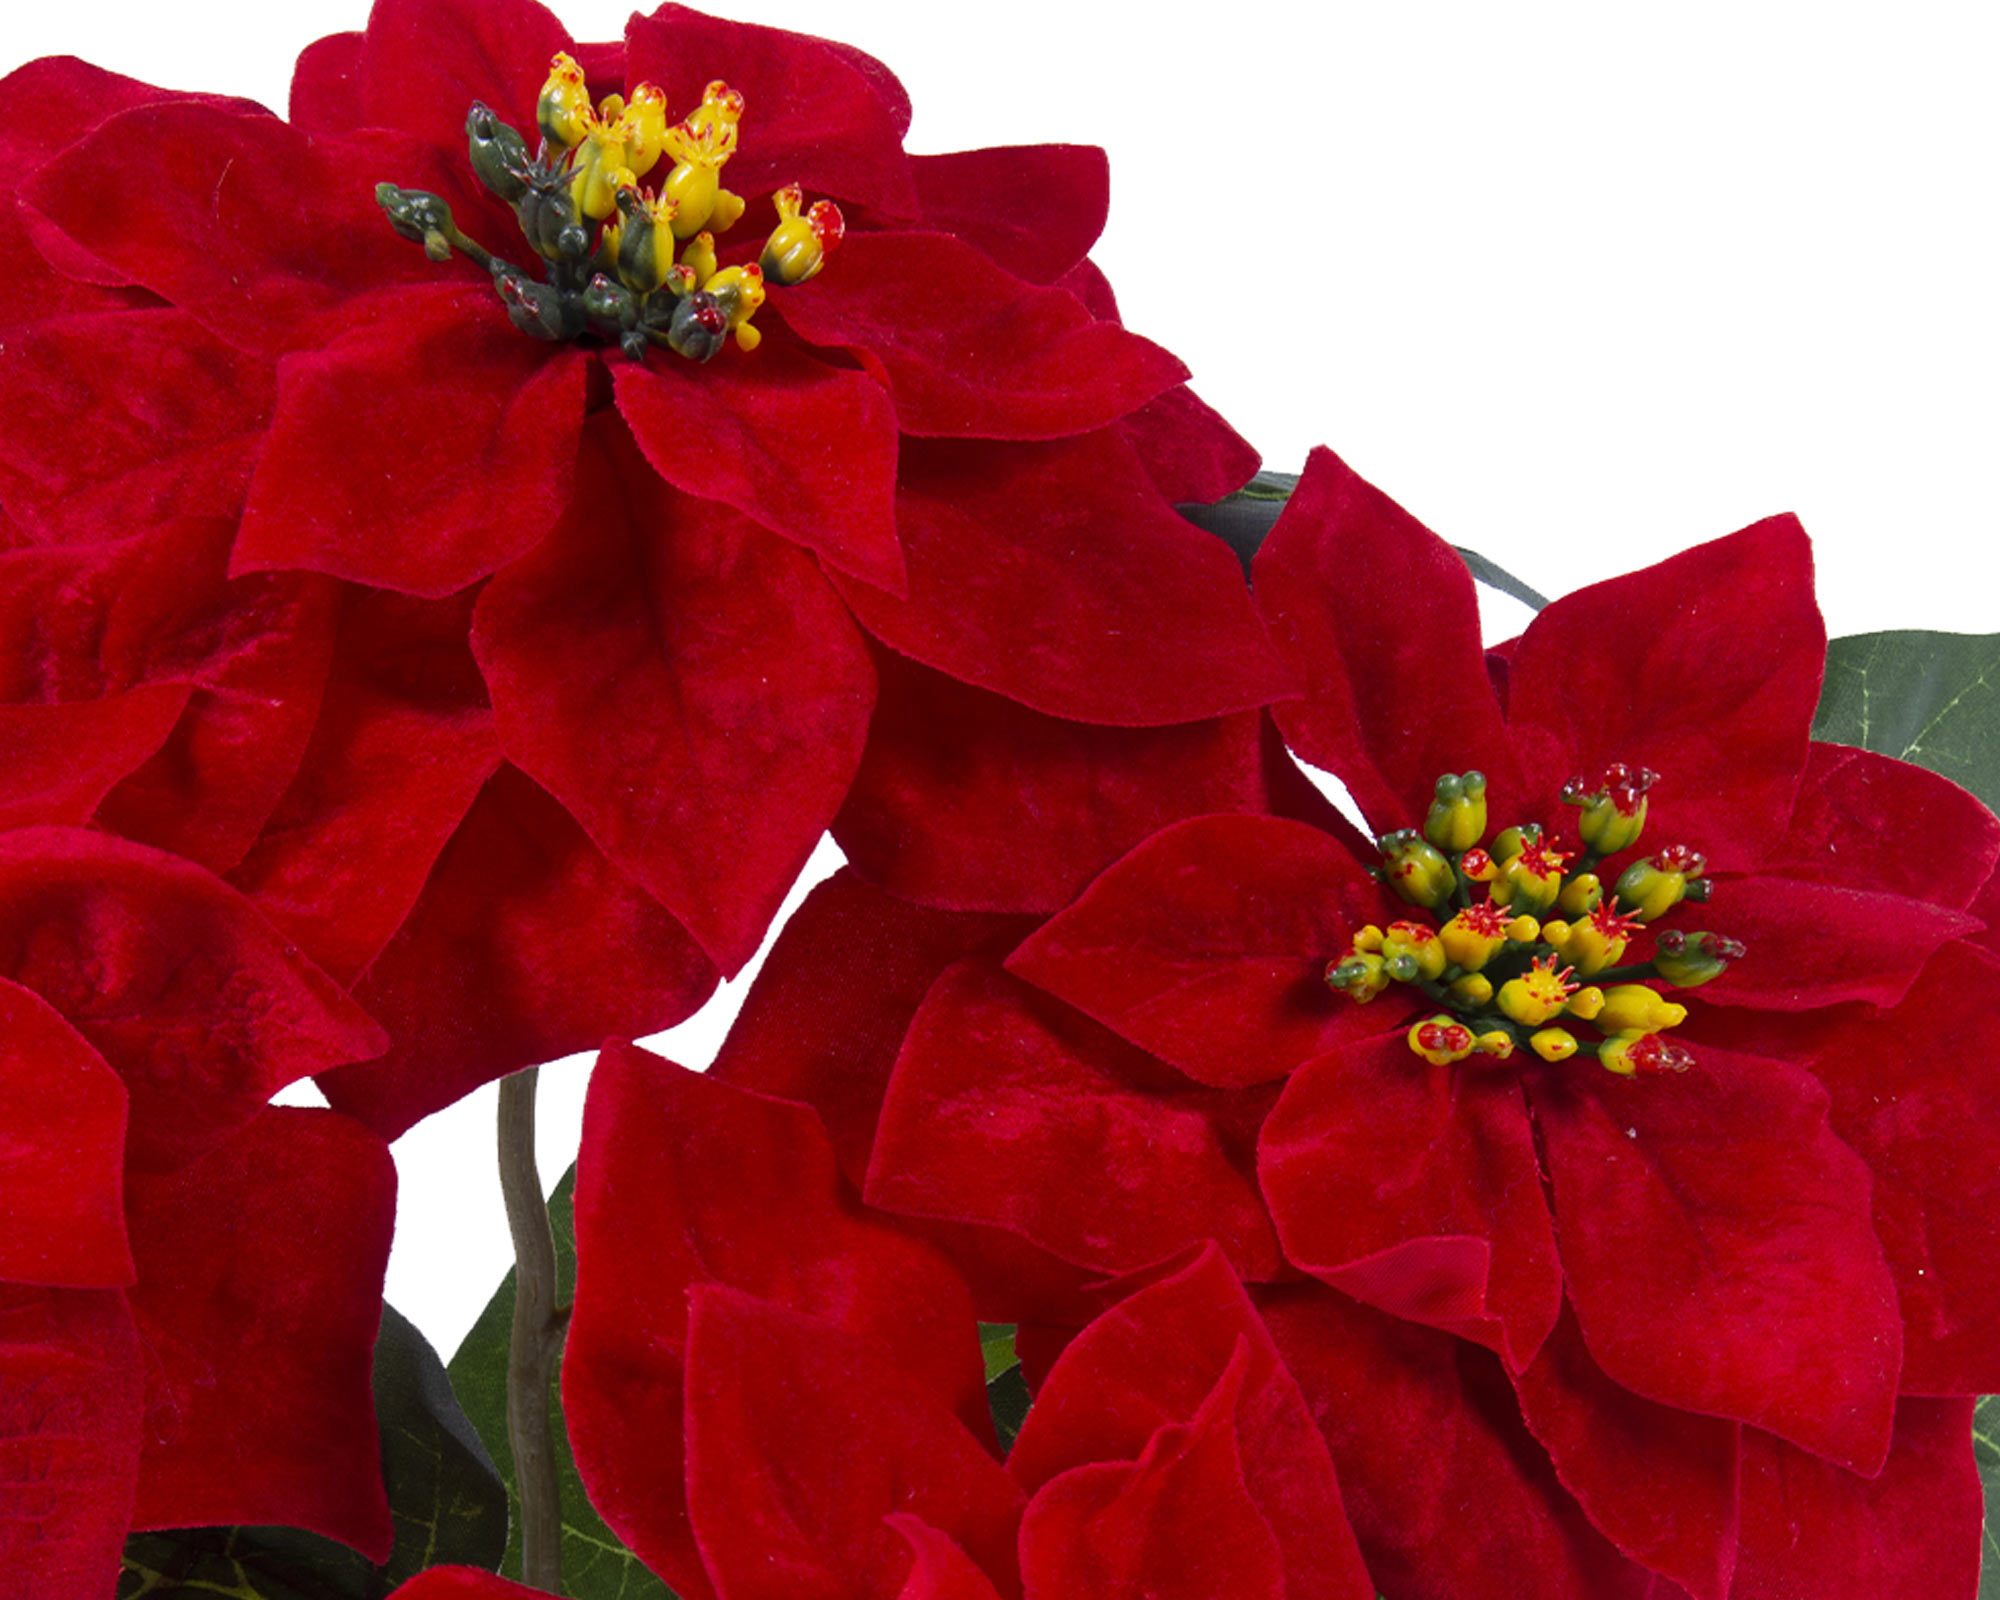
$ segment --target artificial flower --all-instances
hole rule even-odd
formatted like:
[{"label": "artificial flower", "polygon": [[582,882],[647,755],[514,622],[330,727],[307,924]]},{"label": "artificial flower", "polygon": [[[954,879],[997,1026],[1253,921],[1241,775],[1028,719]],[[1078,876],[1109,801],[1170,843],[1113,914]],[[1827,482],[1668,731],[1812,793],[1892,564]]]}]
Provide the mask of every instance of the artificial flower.
[{"label": "artificial flower", "polygon": [[[1197,1238],[1215,1237],[1244,1278],[1279,1285],[1312,1274],[1325,1318],[1389,1349],[1378,1314],[1439,1331],[1425,1406],[1476,1382],[1498,1459],[1532,1457],[1469,1548],[1506,1543],[1558,1501],[1589,1538],[1537,1535],[1549,1593],[1639,1592],[1656,1576],[1706,1600],[1832,1577],[1792,1550],[1777,1485],[1856,1506],[1877,1492],[1936,1494],[1943,1531],[1894,1547],[1868,1517],[1854,1524],[1880,1547],[1821,1593],[1953,1592],[1978,1543],[1969,1457],[1939,1449],[1970,1396],[2000,1385],[1991,1209],[1960,1200],[1960,1177],[1993,1170],[1997,968],[1966,909],[2000,855],[2000,822],[1948,781],[1888,759],[1809,740],[1825,646],[1803,533],[1780,518],[1554,603],[1511,645],[1483,652],[1469,578],[1452,550],[1323,452],[1255,564],[1256,596],[1307,695],[1275,710],[1294,751],[1345,779],[1382,846],[1332,815],[1201,818],[1171,826],[1133,851],[1004,960],[976,953],[942,972],[912,1019],[870,1139],[866,1197],[885,1210],[1009,1232],[1064,1261],[1106,1273],[1136,1270]],[[1362,1546],[1423,1595],[1480,1593],[1467,1570],[1424,1532],[1458,1489],[1436,1474],[1383,1478],[1360,1465],[1395,1426],[1361,1419],[1335,1430],[1335,1461],[1366,1485]],[[1575,882],[1583,852],[1607,861],[1595,908]]]},{"label": "artificial flower", "polygon": [[290,1523],[385,1556],[392,1536],[371,1404],[371,1369],[394,1206],[395,1173],[382,1139],[337,1112],[265,1104],[284,1084],[384,1049],[382,1032],[231,889],[200,868],[164,853],[84,830],[32,828],[0,833],[0,1079],[9,1116],[0,1179],[8,1225],[0,1251],[0,1561],[23,1594],[109,1594],[127,1530],[237,1523]]},{"label": "artificial flower", "polygon": [[[633,20],[624,44],[579,45],[531,1],[380,0],[365,31],[323,39],[300,57],[288,122],[243,104],[158,91],[70,62],[32,63],[0,92],[71,110],[33,123],[9,172],[36,307],[0,357],[15,405],[0,435],[0,498],[10,542],[97,572],[115,547],[151,550],[169,520],[204,518],[201,603],[222,609],[230,652],[198,656],[174,629],[151,652],[171,665],[90,673],[94,639],[75,640],[75,687],[17,686],[17,702],[71,705],[63,735],[106,770],[48,803],[133,833],[223,870],[390,1027],[392,1053],[325,1085],[333,1100],[391,1133],[499,1070],[683,1016],[748,955],[858,769],[877,689],[867,641],[1048,717],[1133,728],[1188,724],[1257,707],[1286,683],[1221,547],[1177,518],[1168,499],[1224,493],[1255,460],[1187,391],[1174,358],[1123,329],[1085,256],[1106,204],[1102,156],[1064,145],[910,157],[907,99],[884,67],[848,47],[669,8]],[[729,301],[729,338],[699,362],[663,342],[670,296]],[[229,826],[169,828],[162,795],[117,768],[140,757],[231,812]],[[510,195],[540,137],[552,140],[537,188],[602,255],[578,259]],[[600,292],[631,302],[625,331],[577,319],[585,267],[613,266]],[[493,1017],[480,998],[490,977],[533,992]],[[573,914],[603,894],[617,938]],[[636,277],[646,228],[663,288]],[[1159,817],[1135,811],[1116,848]],[[509,869],[479,868],[497,836]]]}]

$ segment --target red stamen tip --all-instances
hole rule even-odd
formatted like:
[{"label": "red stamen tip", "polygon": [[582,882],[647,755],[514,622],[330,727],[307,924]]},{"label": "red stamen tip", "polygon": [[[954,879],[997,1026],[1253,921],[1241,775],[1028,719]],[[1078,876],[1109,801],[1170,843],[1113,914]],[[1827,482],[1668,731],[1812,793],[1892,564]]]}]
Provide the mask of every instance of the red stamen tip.
[{"label": "red stamen tip", "polygon": [[1692,1067],[1695,1058],[1690,1051],[1659,1034],[1651,1034],[1635,1042],[1630,1049],[1628,1058],[1636,1076],[1651,1076],[1669,1073],[1684,1073]]}]

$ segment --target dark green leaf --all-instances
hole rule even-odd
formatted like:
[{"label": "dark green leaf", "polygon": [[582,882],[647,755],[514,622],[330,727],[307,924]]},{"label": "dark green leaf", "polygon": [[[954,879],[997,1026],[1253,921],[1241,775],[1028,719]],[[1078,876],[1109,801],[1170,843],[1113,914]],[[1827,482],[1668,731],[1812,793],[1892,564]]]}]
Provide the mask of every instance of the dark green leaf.
[{"label": "dark green leaf", "polygon": [[[562,1420],[559,1369],[549,1399],[557,1457],[563,1529],[562,1556],[564,1592],[575,1600],[674,1600],[673,1592],[641,1563],[591,1508],[570,1452]],[[511,1269],[448,1365],[450,1380],[466,1413],[493,1455],[510,1497],[514,1491],[514,1473],[506,1420],[506,1370],[514,1301],[514,1275]],[[576,1171],[572,1165],[550,1198],[549,1209],[557,1256],[559,1304],[568,1304],[574,1292],[575,1262],[572,1198]],[[517,1517],[499,1570],[508,1577],[520,1578],[520,1547]]]},{"label": "dark green leaf", "polygon": [[1978,1600],[2000,1600],[2000,1395],[1980,1398],[1975,1409],[1973,1427],[1974,1452],[1984,1492],[1985,1516],[1982,1532],[1981,1567]]},{"label": "dark green leaf", "polygon": [[[1223,540],[1233,549],[1248,576],[1252,559],[1272,529],[1300,478],[1294,474],[1260,472],[1248,485],[1214,504],[1183,504],[1176,508],[1186,520]],[[1538,611],[1547,605],[1547,598],[1487,558],[1468,548],[1453,546],[1475,579]]]},{"label": "dark green leaf", "polygon": [[1923,766],[1962,785],[1991,807],[2000,806],[2000,635],[1968,635],[1923,631],[1892,631],[1837,638],[1829,644],[1825,683],[1812,731],[1816,739],[1863,747]]},{"label": "dark green leaf", "polygon": [[1546,597],[1487,558],[1470,548],[1453,545],[1454,549],[1475,579],[1537,611],[1546,607],[1549,603]]},{"label": "dark green leaf", "polygon": [[1032,1404],[1032,1397],[1020,1367],[1017,1363],[991,1381],[987,1386],[988,1400],[1000,1446],[1003,1454],[1010,1451],[1026,1419]]},{"label": "dark green leaf", "polygon": [[161,1531],[134,1535],[126,1545],[119,1600],[138,1600],[138,1596],[225,1595],[247,1600],[378,1600],[426,1566],[456,1562],[493,1569],[507,1540],[507,1499],[499,1474],[456,1400],[436,1352],[406,1319],[386,1305],[375,1351],[373,1383],[386,1486],[395,1527],[395,1546],[387,1563],[378,1568],[347,1546],[314,1534],[278,1526]]},{"label": "dark green leaf", "polygon": [[1016,1325],[980,1323],[979,1329],[984,1360],[989,1406],[1002,1452],[1010,1451],[1031,1406],[1032,1398],[1019,1362],[1015,1343]]}]

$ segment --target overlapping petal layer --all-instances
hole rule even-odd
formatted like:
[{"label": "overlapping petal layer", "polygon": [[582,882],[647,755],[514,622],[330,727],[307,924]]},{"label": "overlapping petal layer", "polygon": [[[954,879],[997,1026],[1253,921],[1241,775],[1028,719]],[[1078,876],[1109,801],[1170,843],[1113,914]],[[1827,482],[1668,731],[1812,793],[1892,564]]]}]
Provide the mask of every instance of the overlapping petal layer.
[{"label": "overlapping petal layer", "polygon": [[[605,1052],[593,1076],[576,1197],[580,1275],[565,1367],[565,1397],[578,1463],[600,1511],[650,1564],[684,1593],[705,1592],[697,1547],[698,1488],[716,1468],[693,1456],[698,1395],[683,1391],[682,1361],[696,1366],[690,1306],[700,1307],[703,1285],[727,1285],[813,1319],[831,1339],[839,1328],[965,1428],[967,1449],[990,1428],[966,1287],[941,1256],[919,1241],[866,1216],[836,1168],[831,1145],[811,1110],[709,1081],[626,1045]],[[768,1405],[756,1388],[778,1374],[754,1370],[732,1381],[733,1407]],[[686,1502],[680,1496],[684,1420],[688,1438]]]}]

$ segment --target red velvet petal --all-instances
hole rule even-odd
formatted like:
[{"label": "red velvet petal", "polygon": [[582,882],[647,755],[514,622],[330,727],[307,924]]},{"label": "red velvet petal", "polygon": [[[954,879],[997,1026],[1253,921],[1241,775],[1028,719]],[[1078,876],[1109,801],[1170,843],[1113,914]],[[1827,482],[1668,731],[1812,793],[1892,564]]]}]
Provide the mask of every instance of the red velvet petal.
[{"label": "red velvet petal", "polygon": [[674,357],[639,366],[623,360],[612,365],[619,408],[653,469],[679,490],[734,507],[765,528],[818,552],[827,563],[898,595],[906,590],[905,564],[896,533],[894,500],[898,438],[894,408],[880,384],[862,373],[829,366],[773,339],[748,356],[736,351],[696,370]]},{"label": "red velvet petal", "polygon": [[250,492],[231,571],[302,568],[418,595],[443,596],[472,583],[532,548],[550,532],[571,497],[589,356],[573,349],[552,350],[511,327],[489,288],[437,285],[380,300],[375,319],[350,330],[321,350],[296,355],[280,364],[277,410]]},{"label": "red velvet petal", "polygon": [[112,1594],[120,1576],[120,1554],[130,1523],[140,1455],[144,1355],[122,1291],[56,1289],[0,1284],[0,1566],[12,1594],[23,1598]]},{"label": "red velvet petal", "polygon": [[363,116],[356,74],[365,35],[358,30],[327,35],[307,45],[296,58],[289,91],[287,121],[308,133],[345,134],[362,125]]},{"label": "red velvet petal", "polygon": [[1961,1395],[2000,1391],[2000,1138],[1991,1109],[2000,1102],[2000,961],[1973,947],[1955,943],[1939,953],[1902,1005],[1885,1013],[1859,1003],[1796,1018],[1736,1012],[1708,1012],[1689,1025],[1739,1051],[1784,1056],[1811,1069],[1831,1097],[1831,1126],[1871,1168],[1874,1222],[1896,1281],[1902,1309],[1904,1359],[1899,1388],[1904,1394]]},{"label": "red velvet petal", "polygon": [[[629,82],[651,81],[666,90],[670,115],[681,115],[698,105],[706,82],[725,79],[746,101],[742,142],[724,177],[729,189],[754,198],[789,183],[896,217],[914,218],[919,207],[900,139],[908,121],[907,101],[894,102],[901,89],[883,66],[852,48],[800,34],[709,17],[676,5],[662,5],[648,15],[632,17],[626,32]],[[776,219],[767,208],[752,205],[745,227],[769,228]],[[837,262],[845,274],[852,235]]]},{"label": "red velvet petal", "polygon": [[[166,102],[256,116],[268,115],[260,105],[246,99],[171,90],[109,71],[66,55],[32,60],[0,80],[0,101],[10,106],[61,109],[12,117],[0,136],[0,188],[11,199],[14,186],[92,127],[127,109]],[[30,298],[8,300],[0,312],[0,324],[11,323],[16,312],[28,312],[24,320],[76,310],[108,309],[119,303],[151,302],[150,295],[133,296],[120,286],[130,283],[129,277],[32,212],[17,213],[11,203],[0,203],[6,249],[0,252],[0,271],[10,289],[33,284]]]},{"label": "red velvet petal", "polygon": [[875,678],[861,637],[809,557],[711,502],[691,500],[662,485],[616,425],[593,436],[583,455],[585,486],[554,539],[494,579],[479,602],[473,642],[493,697],[502,741],[512,759],[558,797],[611,859],[686,924],[725,973],[746,963],[845,792],[866,736]]},{"label": "red velvet petal", "polygon": [[533,0],[375,0],[355,64],[354,89],[363,123],[401,129],[441,149],[464,154],[466,116],[473,100],[483,101],[534,141],[533,109],[555,53],[571,48],[570,36],[554,15]]},{"label": "red velvet petal", "polygon": [[1035,1494],[1022,1521],[1020,1540],[1023,1575],[1030,1593],[1053,1600],[1095,1600],[1096,1596],[1156,1600],[1283,1600],[1289,1594],[1279,1548],[1244,1485],[1244,1467],[1234,1424],[1250,1354],[1247,1342],[1239,1342],[1236,1356],[1189,1423],[1162,1425],[1135,1462],[1080,1466],[1064,1473]]},{"label": "red velvet petal", "polygon": [[345,1117],[320,1109],[269,1108],[228,1143],[172,1176],[132,1180],[129,1223],[141,1281],[131,1294],[134,1318],[148,1348],[146,1434],[133,1527],[141,1529],[272,1523],[305,1528],[351,1544],[377,1563],[386,1559],[394,1536],[382,1480],[372,1396],[372,1353],[381,1315],[381,1289],[394,1220],[396,1170],[384,1143]]},{"label": "red velvet petal", "polygon": [[1877,1600],[1886,1596],[1966,1596],[1978,1584],[1983,1509],[1980,1480],[1967,1444],[1972,1401],[1905,1399],[1897,1405],[1895,1443],[1881,1476],[1865,1480],[1751,1429],[1745,1434],[1742,1550],[1735,1593],[1763,1600]]},{"label": "red velvet petal", "polygon": [[857,871],[895,894],[952,907],[1046,912],[1062,908],[1099,872],[1154,831],[1191,813],[1260,810],[1265,801],[1258,717],[1252,712],[1161,728],[1113,729],[1055,719],[879,649],[875,657],[881,689],[860,768],[833,831]]},{"label": "red velvet petal", "polygon": [[100,825],[224,872],[243,858],[303,759],[333,653],[338,594],[331,581],[305,574],[263,574],[227,581],[228,523],[190,522],[163,529],[135,545],[115,604],[132,635],[114,632],[105,641],[130,661],[123,673],[194,686],[185,712],[160,751],[108,793],[96,816]]},{"label": "red velvet petal", "polygon": [[410,912],[438,855],[502,760],[483,683],[467,643],[472,596],[430,602],[385,591],[350,589],[345,593],[335,667],[301,768],[258,841],[230,878],[271,920],[340,981],[350,984],[378,954]]},{"label": "red velvet petal", "polygon": [[184,515],[234,515],[239,512],[276,391],[269,361],[236,351],[182,310],[162,309],[48,318],[7,338],[0,348],[0,386],[10,398],[4,427],[0,425],[0,495],[13,515],[36,530],[39,542],[82,543],[121,539],[153,523]]},{"label": "red velvet petal", "polygon": [[1591,1357],[1568,1306],[1536,1359],[1514,1379],[1524,1418],[1553,1459],[1558,1476],[1597,1525],[1625,1554],[1676,1581],[1698,1600],[1726,1600],[1737,1555],[1740,1424],[1647,1402],[1608,1379]]},{"label": "red velvet petal", "polygon": [[1277,1242],[1249,1172],[1256,1126],[1273,1097],[1268,1089],[1231,1092],[1198,1088],[1088,1020],[989,964],[966,960],[941,976],[911,1026],[884,1107],[865,1192],[870,1203],[896,1212],[1005,1227],[1069,1262],[1110,1272],[1133,1271],[1203,1237],[1217,1239],[1243,1276],[1266,1279],[1280,1270]]},{"label": "red velvet petal", "polygon": [[1044,445],[904,442],[897,523],[908,562],[909,596],[900,600],[836,574],[833,580],[865,627],[901,654],[1051,715],[1126,727],[1189,722],[1262,704],[1290,691],[1226,546],[1185,522],[1160,501],[1129,448],[1108,432]]},{"label": "red velvet petal", "polygon": [[34,992],[0,979],[0,1102],[7,1106],[7,1131],[0,1143],[0,1210],[9,1220],[0,1237],[0,1280],[80,1288],[116,1287],[130,1284],[135,1276],[123,1216],[123,1168],[128,1096],[124,1084],[91,1046]]},{"label": "red velvet petal", "polygon": [[1352,1540],[1330,1458],[1302,1395],[1240,1283],[1212,1243],[1188,1265],[1126,1299],[1082,1330],[1036,1389],[1035,1403],[1008,1459],[1008,1470],[1031,1494],[1067,1470],[1094,1461],[1137,1461],[1161,1429],[1194,1421],[1226,1381],[1239,1352],[1244,1359],[1232,1428],[1241,1451],[1241,1481],[1256,1514],[1274,1538],[1290,1600],[1372,1600],[1374,1593]]},{"label": "red velvet petal", "polygon": [[908,1545],[883,1519],[896,1512],[912,1513],[955,1541],[1008,1597],[1019,1595],[1014,1544],[1022,1497],[1010,1478],[935,1397],[872,1345],[829,1324],[712,1283],[691,1290],[687,1337],[687,1497],[701,1554],[718,1593],[730,1600],[797,1600],[800,1595],[897,1596],[910,1564]]},{"label": "red velvet petal", "polygon": [[971,245],[944,233],[851,234],[831,268],[811,283],[785,294],[783,320],[810,343],[848,349],[890,389],[902,432],[917,436],[1029,440],[1064,438],[1102,428],[1186,379],[1186,368],[1158,346],[1094,317],[1066,290],[1027,284],[1000,269]]},{"label": "red velvet petal", "polygon": [[679,923],[599,853],[560,805],[511,766],[500,767],[446,846],[408,920],[356,986],[355,995],[386,1025],[396,1043],[382,1059],[327,1074],[319,1080],[330,1102],[390,1138],[484,1082],[620,1035],[653,1033],[689,1016],[711,993],[717,974]]},{"label": "red velvet petal", "polygon": [[897,1511],[886,1516],[883,1521],[909,1544],[912,1554],[910,1569],[895,1600],[1000,1600],[993,1584],[957,1543],[918,1517]]},{"label": "red velvet petal", "polygon": [[1361,926],[1396,915],[1388,899],[1339,843],[1315,829],[1274,817],[1198,817],[1156,833],[1110,868],[1008,958],[1008,968],[1204,1083],[1230,1088],[1276,1079],[1337,1045],[1379,1035],[1396,1017],[1329,992],[1323,974]]},{"label": "red velvet petal", "polygon": [[1509,1385],[1495,1357],[1474,1345],[1376,1313],[1316,1285],[1268,1291],[1258,1302],[1280,1353],[1295,1374],[1333,1455],[1348,1513],[1377,1588],[1406,1600],[1521,1600],[1525,1580],[1538,1600],[1667,1600],[1673,1591],[1654,1575],[1623,1559],[1561,1488],[1546,1457],[1522,1424]]},{"label": "red velvet petal", "polygon": [[0,973],[45,998],[116,1069],[131,1096],[126,1158],[139,1170],[172,1168],[192,1159],[242,1126],[276,1090],[300,1077],[381,1051],[381,1032],[325,976],[304,962],[242,897],[197,866],[101,834],[55,829],[25,829],[0,836]]},{"label": "red velvet petal", "polygon": [[684,1593],[704,1583],[685,1504],[667,1487],[681,1482],[681,1358],[688,1345],[689,1294],[695,1284],[728,1284],[848,1331],[981,1437],[991,1429],[969,1291],[944,1258],[907,1234],[866,1217],[840,1177],[825,1132],[810,1109],[714,1083],[629,1045],[612,1045],[598,1058],[587,1103],[576,1200],[579,1278],[564,1367],[564,1398],[573,1447],[593,1503],[642,1559]]},{"label": "red velvet petal", "polygon": [[1531,1360],[1555,1322],[1561,1300],[1561,1277],[1527,1112],[1512,1072],[1467,1065],[1433,1067],[1410,1051],[1400,1026],[1396,1032],[1342,1048],[1305,1065],[1295,1074],[1262,1130],[1259,1177],[1289,1260],[1376,1308],[1485,1344],[1517,1370]]},{"label": "red velvet petal", "polygon": [[1702,991],[1702,998],[1718,1005],[1741,1005],[1789,1012],[1857,1000],[1885,1006],[1897,1005],[1929,958],[1948,941],[1978,930],[1977,916],[1893,894],[1762,875],[1717,883],[1709,906],[1681,908],[1674,916],[1683,926],[1698,920],[1743,942],[1748,953]]},{"label": "red velvet petal", "polygon": [[461,1566],[442,1566],[425,1569],[391,1592],[396,1600],[533,1600],[545,1591],[532,1589],[480,1569]]},{"label": "red velvet petal", "polygon": [[1965,908],[2000,858],[2000,820],[1972,795],[1936,773],[1874,752],[1813,742],[1792,815],[1784,835],[1763,853],[1761,872],[1809,878],[1918,899],[1953,908]]},{"label": "red velvet petal", "polygon": [[1480,769],[1490,781],[1489,810],[1510,819],[1524,798],[1524,783],[1485,673],[1474,583],[1455,551],[1323,447],[1312,452],[1300,483],[1255,559],[1252,583],[1281,655],[1304,686],[1305,699],[1273,708],[1290,745],[1304,760],[1338,774],[1376,830],[1421,823],[1440,773]]},{"label": "red velvet petal", "polygon": [[395,132],[369,130],[348,138],[307,134],[262,111],[240,111],[190,100],[140,106],[99,124],[27,180],[21,191],[25,204],[120,273],[193,312],[218,334],[250,350],[277,351],[313,343],[318,319],[346,298],[396,284],[434,283],[441,269],[388,226],[374,200],[374,185],[385,178],[420,189],[459,188],[444,155]]},{"label": "red velvet petal", "polygon": [[251,110],[252,102],[205,94],[191,94],[159,87],[106,69],[72,56],[48,56],[29,61],[0,78],[0,99],[12,106],[43,108],[41,113],[14,116],[0,130],[0,169],[8,183],[28,173],[72,142],[80,130],[135,106],[172,100]]},{"label": "red velvet petal", "polygon": [[227,582],[224,574],[232,528],[226,521],[187,518],[114,546],[12,552],[0,561],[0,698],[22,702],[93,699],[148,683],[190,686],[185,712],[164,742],[107,794],[98,820],[108,827],[222,870],[239,858],[270,812],[305,747],[333,643],[334,590],[324,579],[288,575]]},{"label": "red velvet petal", "polygon": [[1109,170],[1104,151],[1093,146],[1051,144],[989,148],[910,158],[925,227],[957,235],[981,250],[1006,272],[1033,284],[1054,284],[1082,259],[1101,234],[1109,204]]},{"label": "red velvet petal", "polygon": [[1060,280],[1059,286],[1070,292],[1097,318],[1123,324],[1114,292],[1108,280],[1094,261],[1087,258],[1081,261]]},{"label": "red velvet petal", "polygon": [[976,952],[998,958],[1033,926],[1032,919],[936,909],[911,904],[870,887],[848,868],[815,887],[782,928],[709,1072],[713,1078],[743,1088],[813,1106],[827,1131],[844,1174],[858,1189],[864,1182],[880,1109],[909,1022],[936,977],[949,965]]},{"label": "red velvet petal", "polygon": [[[71,277],[53,267],[37,247],[34,214],[17,210],[12,201],[12,183],[0,178],[0,338],[12,340],[46,319],[159,306],[159,298],[141,288],[94,285]],[[39,231],[61,238],[47,222],[41,222]]]},{"label": "red velvet petal", "polygon": [[1168,390],[1122,418],[1116,426],[1138,454],[1163,498],[1176,503],[1212,503],[1246,485],[1262,462],[1257,450],[1186,386]]},{"label": "red velvet petal", "polygon": [[1828,1126],[1826,1093],[1805,1071],[1779,1060],[1702,1045],[1693,1070],[1664,1080],[1618,1080],[1593,1068],[1541,1075],[1529,1087],[1553,1191],[1564,1273],[1589,1352],[1616,1383],[1663,1404],[1752,1423],[1864,1474],[1877,1470],[1888,1447],[1902,1346],[1894,1289],[1870,1215],[1868,1169]]},{"label": "red velvet petal", "polygon": [[179,721],[191,693],[186,685],[144,684],[125,692],[59,704],[0,705],[0,829],[43,823],[78,827],[88,820],[108,791],[157,752]]},{"label": "red velvet petal", "polygon": [[1565,595],[1538,614],[1519,641],[1510,666],[1509,722],[1539,789],[1531,798],[1544,810],[1553,807],[1555,788],[1573,775],[1593,776],[1612,760],[1650,766],[1664,776],[1649,797],[1648,843],[1693,843],[1720,869],[1743,868],[1756,861],[1784,828],[1807,757],[1809,729],[1824,673],[1826,635],[1813,595],[1810,544],[1795,518],[1783,515],[1688,550],[1652,567]]}]

